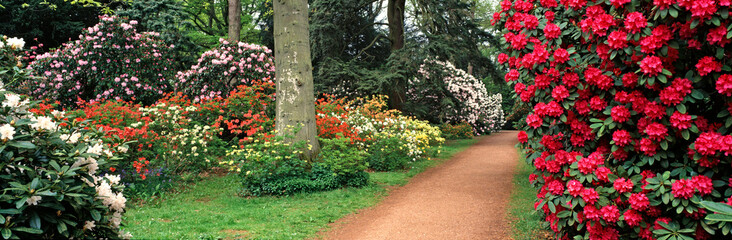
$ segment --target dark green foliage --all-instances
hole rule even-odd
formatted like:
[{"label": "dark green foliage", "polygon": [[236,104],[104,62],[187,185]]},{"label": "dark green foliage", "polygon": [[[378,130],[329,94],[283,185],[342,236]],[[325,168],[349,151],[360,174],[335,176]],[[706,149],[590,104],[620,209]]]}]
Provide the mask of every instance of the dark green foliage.
[{"label": "dark green foliage", "polygon": [[440,129],[442,133],[442,137],[448,140],[463,139],[472,139],[475,135],[472,126],[466,122],[463,122],[455,125],[449,124],[444,124],[440,125]]},{"label": "dark green foliage", "polygon": [[503,78],[497,65],[482,54],[480,48],[484,43],[488,42],[493,46],[500,46],[496,38],[491,34],[480,27],[480,19],[472,13],[473,9],[472,3],[459,0],[416,0],[415,14],[417,26],[420,32],[424,34],[424,39],[419,40],[421,47],[431,56],[451,62],[459,68],[468,72],[480,79],[488,76],[497,81]]},{"label": "dark green foliage", "polygon": [[392,171],[405,169],[409,165],[411,158],[408,154],[408,149],[401,145],[403,141],[395,137],[389,137],[380,139],[370,146],[369,151],[370,155],[368,159],[370,168],[379,171]]},{"label": "dark green foliage", "polygon": [[378,24],[374,24],[379,13],[379,9],[368,0],[312,0],[310,6],[310,27],[311,57],[314,69],[314,78],[317,92],[324,92],[334,94],[338,96],[346,96],[346,93],[358,92],[360,96],[384,93],[387,86],[383,75],[387,73],[383,67],[384,61],[389,55],[389,42],[384,32],[378,28]]},{"label": "dark green foliage", "polygon": [[[95,25],[99,20],[97,16],[100,14],[99,9],[91,7],[87,8],[76,4],[69,4],[64,0],[4,0],[0,2],[4,8],[0,8],[0,34],[4,34],[12,37],[20,37],[26,40],[26,46],[35,45],[36,41],[43,44],[44,49],[55,48],[68,41],[77,39],[82,30],[87,27]],[[54,4],[58,7],[52,10],[47,4]],[[22,6],[27,3],[26,7]]]},{"label": "dark green foliage", "polygon": [[185,31],[192,28],[192,23],[188,20],[190,16],[185,10],[181,2],[177,0],[136,0],[127,5],[122,6],[115,12],[119,16],[127,17],[131,20],[136,20],[139,22],[138,31],[143,32],[152,31],[160,33],[160,37],[168,44],[174,44],[177,54],[175,70],[181,70],[193,64],[198,56],[199,46],[195,45],[192,40],[188,35],[189,31]]},{"label": "dark green foliage", "polygon": [[330,190],[345,186],[358,187],[365,186],[368,182],[368,174],[364,172],[366,167],[365,158],[367,154],[350,145],[350,139],[344,139],[324,140],[321,161],[313,164],[301,158],[302,151],[306,146],[305,141],[292,144],[285,143],[281,137],[271,141],[258,141],[247,144],[242,151],[234,154],[234,160],[239,162],[238,166],[241,173],[243,186],[242,194],[248,196],[273,195],[289,195],[300,192],[310,192]]}]

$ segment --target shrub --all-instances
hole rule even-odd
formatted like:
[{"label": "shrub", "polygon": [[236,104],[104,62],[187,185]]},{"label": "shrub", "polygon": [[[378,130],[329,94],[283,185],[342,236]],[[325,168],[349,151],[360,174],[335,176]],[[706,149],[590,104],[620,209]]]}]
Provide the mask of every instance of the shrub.
[{"label": "shrub", "polygon": [[350,124],[347,123],[350,105],[344,98],[338,98],[336,99],[331,96],[327,96],[316,101],[316,124],[318,131],[318,136],[325,139],[342,138],[348,138],[355,142],[362,142],[365,140],[359,137],[358,130],[353,128]]},{"label": "shrub", "polygon": [[230,91],[240,85],[252,85],[254,81],[259,81],[272,83],[274,76],[274,62],[271,50],[265,47],[241,42],[235,43],[230,43],[223,39],[219,39],[220,44],[214,49],[204,52],[198,60],[197,64],[192,66],[190,70],[177,73],[176,79],[173,83],[175,90],[193,98],[195,102],[207,98],[226,97]]},{"label": "shrub", "polygon": [[396,137],[402,141],[396,146],[402,146],[406,148],[408,154],[414,162],[420,159],[428,158],[436,152],[438,147],[444,142],[439,128],[432,126],[426,121],[417,120],[410,117],[402,116],[400,112],[391,110],[386,110],[386,97],[375,97],[370,99],[365,99],[357,100],[365,102],[361,106],[355,107],[348,115],[347,123],[358,132],[359,138],[363,140],[363,147],[368,149],[370,144],[383,138]]},{"label": "shrub", "polygon": [[729,3],[725,1],[569,1],[507,1],[501,3],[501,11],[493,17],[503,33],[507,52],[497,57],[510,69],[506,75],[519,98],[530,105],[525,127],[519,138],[527,158],[537,169],[530,179],[538,188],[536,208],[544,217],[547,225],[562,239],[728,239],[732,223],[714,217],[708,218],[713,211],[702,208],[700,201],[732,203],[730,156],[732,118],[729,55]]},{"label": "shrub", "polygon": [[0,219],[2,226],[0,233],[3,239],[81,238],[130,238],[129,234],[120,232],[119,228],[126,201],[117,175],[102,174],[112,167],[127,146],[121,145],[111,149],[112,143],[102,140],[103,133],[95,131],[84,122],[65,120],[62,112],[54,111],[54,115],[46,116],[37,115],[27,110],[36,105],[14,93],[6,91],[0,81],[0,114],[7,117],[0,118],[0,189],[3,193],[0,197]]},{"label": "shrub", "polygon": [[320,141],[323,146],[319,155],[319,161],[322,161],[326,165],[330,167],[332,172],[343,175],[352,174],[366,170],[368,164],[365,161],[367,153],[351,145],[351,140],[347,138],[335,138],[333,139],[320,139]]},{"label": "shrub", "polygon": [[18,38],[9,38],[3,35],[0,39],[0,77],[5,83],[5,87],[12,91],[17,86],[19,82],[25,81],[28,77],[29,71],[23,69],[22,59],[23,55],[21,51],[25,45],[25,40]]},{"label": "shrub", "polygon": [[410,107],[413,113],[421,119],[426,119],[438,123],[452,123],[467,122],[472,125],[476,134],[484,134],[499,130],[505,122],[501,105],[502,100],[500,94],[490,96],[487,92],[484,83],[466,72],[457,68],[448,62],[426,59],[420,67],[418,77],[410,79],[407,94]]},{"label": "shrub", "polygon": [[73,106],[78,99],[87,100],[117,99],[140,102],[147,104],[153,103],[170,90],[171,70],[167,68],[173,65],[173,45],[169,45],[159,38],[159,34],[154,32],[138,33],[135,28],[136,22],[114,16],[100,16],[100,22],[95,26],[85,29],[78,40],[66,43],[58,49],[35,57],[35,61],[29,65],[37,79],[26,83],[31,95],[60,101],[63,106]]},{"label": "shrub", "polygon": [[252,86],[238,85],[236,89],[231,91],[223,101],[224,114],[220,120],[226,132],[231,136],[235,136],[244,141],[245,141],[259,133],[264,133],[269,132],[274,129],[275,109],[275,84],[271,82],[263,82],[251,80]]},{"label": "shrub", "polygon": [[[397,137],[385,137],[377,140],[369,146],[369,155],[368,159],[369,167],[377,171],[392,171],[401,170],[407,168],[412,159],[408,153],[408,149],[403,145],[403,141]],[[469,132],[472,133],[472,127]]]},{"label": "shrub", "polygon": [[440,125],[440,130],[442,133],[442,137],[449,140],[460,139],[470,139],[474,137],[473,128],[467,122],[463,122],[455,125],[449,124],[444,124]]},{"label": "shrub", "polygon": [[302,151],[307,145],[304,141],[291,143],[292,136],[280,137],[269,137],[264,134],[259,134],[256,138],[241,148],[230,151],[221,163],[230,167],[230,170],[239,172],[242,180],[242,194],[246,196],[277,195],[289,195],[301,192],[314,192],[334,189],[344,186],[362,187],[368,183],[368,174],[363,171],[367,165],[365,161],[366,153],[351,146],[348,138],[324,140],[323,150],[319,156],[319,162],[312,163],[301,158]]},{"label": "shrub", "polygon": [[211,166],[210,159],[214,154],[208,152],[208,147],[212,144],[219,144],[216,135],[220,129],[193,121],[186,116],[194,115],[198,108],[187,101],[172,96],[168,96],[152,106],[146,107],[123,101],[105,101],[89,103],[81,102],[80,109],[68,112],[68,117],[79,121],[87,121],[92,126],[106,130],[106,139],[133,143],[125,159],[119,165],[119,172],[124,183],[129,184],[132,193],[137,194],[137,190],[152,187],[144,181],[149,177],[155,178],[155,184],[159,184],[183,173],[195,173],[207,169]]}]

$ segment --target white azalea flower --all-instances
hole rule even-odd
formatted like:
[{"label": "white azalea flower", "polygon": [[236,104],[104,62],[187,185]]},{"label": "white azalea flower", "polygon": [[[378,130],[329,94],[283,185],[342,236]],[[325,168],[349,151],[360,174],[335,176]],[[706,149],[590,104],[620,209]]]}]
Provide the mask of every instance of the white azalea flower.
[{"label": "white azalea flower", "polygon": [[15,37],[7,39],[7,45],[11,48],[17,50],[19,50],[23,48],[25,44],[25,42],[22,38],[18,38]]},{"label": "white azalea flower", "polygon": [[30,196],[26,201],[26,202],[28,205],[29,206],[37,205],[41,200],[41,196]]},{"label": "white azalea flower", "polygon": [[10,124],[5,124],[1,126],[0,127],[0,139],[3,140],[12,140],[15,133],[15,128],[9,125]]}]

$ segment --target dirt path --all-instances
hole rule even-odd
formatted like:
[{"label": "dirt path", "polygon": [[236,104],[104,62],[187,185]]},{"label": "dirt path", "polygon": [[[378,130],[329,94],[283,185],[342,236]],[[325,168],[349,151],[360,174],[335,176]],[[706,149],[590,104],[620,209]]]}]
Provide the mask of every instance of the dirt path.
[{"label": "dirt path", "polygon": [[510,195],[514,170],[517,163],[517,152],[514,145],[518,142],[515,131],[505,131],[480,138],[479,142],[440,166],[428,170],[414,177],[408,184],[393,191],[379,205],[348,216],[335,222],[332,230],[322,235],[323,239],[488,239],[508,239],[509,227],[505,220],[505,208]]}]

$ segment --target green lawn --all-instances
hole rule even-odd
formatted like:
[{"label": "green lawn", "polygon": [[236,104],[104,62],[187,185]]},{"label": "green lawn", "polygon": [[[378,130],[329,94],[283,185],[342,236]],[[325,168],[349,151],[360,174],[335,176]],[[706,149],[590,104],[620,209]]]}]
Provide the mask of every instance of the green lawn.
[{"label": "green lawn", "polygon": [[520,156],[513,182],[513,190],[509,204],[509,208],[508,219],[512,227],[512,238],[515,240],[527,240],[546,239],[546,235],[547,231],[542,228],[543,221],[534,210],[534,203],[536,200],[536,190],[530,185],[529,176],[533,171],[533,167],[526,162],[525,157],[519,152]]},{"label": "green lawn", "polygon": [[125,215],[123,230],[131,232],[136,239],[251,239],[301,239],[312,237],[329,223],[357,210],[375,205],[386,195],[390,186],[406,184],[412,176],[440,163],[477,142],[477,139],[450,141],[444,147],[436,160],[418,162],[408,171],[370,173],[371,184],[363,188],[347,188],[326,192],[302,194],[285,197],[271,197],[243,198],[235,195],[240,184],[234,175],[219,177],[211,177],[203,180],[177,194],[168,194],[161,200],[142,206],[130,206]]}]

